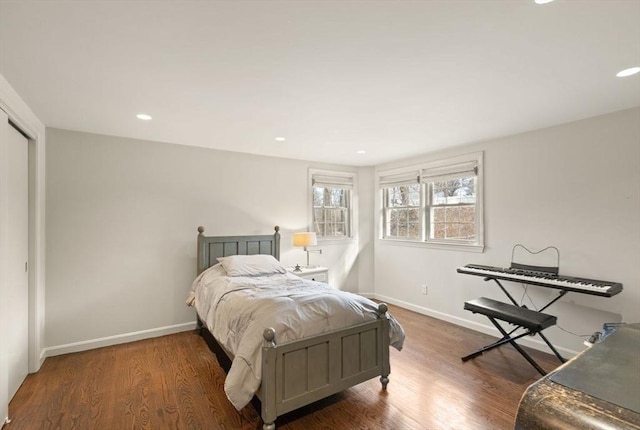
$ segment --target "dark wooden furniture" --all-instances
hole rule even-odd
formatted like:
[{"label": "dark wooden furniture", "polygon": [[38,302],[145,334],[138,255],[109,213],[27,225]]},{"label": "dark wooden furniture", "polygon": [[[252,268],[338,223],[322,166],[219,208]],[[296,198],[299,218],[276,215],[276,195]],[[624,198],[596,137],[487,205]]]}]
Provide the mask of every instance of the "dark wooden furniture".
[{"label": "dark wooden furniture", "polygon": [[585,429],[640,429],[640,324],[631,324],[619,328],[599,343],[584,351],[548,375],[528,387],[521,399],[516,418],[515,429],[520,430]]},{"label": "dark wooden furniture", "polygon": [[[275,341],[276,335],[274,328],[265,327],[262,354],[261,385],[256,395],[261,403],[261,415],[263,422],[263,430],[274,430],[276,417],[378,376],[385,390],[389,380],[389,323],[386,304],[380,304],[377,311],[378,319],[342,329],[278,345]],[[198,274],[218,262],[215,258],[237,255],[269,254],[279,259],[280,247],[279,227],[276,225],[274,235],[204,237],[204,227],[198,227]],[[198,324],[208,344],[214,338],[198,317]],[[232,362],[233,354],[218,344],[216,349],[223,350]]]}]

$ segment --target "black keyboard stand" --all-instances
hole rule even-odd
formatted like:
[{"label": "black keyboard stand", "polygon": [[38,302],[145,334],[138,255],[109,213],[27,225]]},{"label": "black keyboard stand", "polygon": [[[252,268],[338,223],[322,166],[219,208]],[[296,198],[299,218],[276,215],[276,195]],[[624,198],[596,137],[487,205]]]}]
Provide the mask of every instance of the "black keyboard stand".
[{"label": "black keyboard stand", "polygon": [[[508,291],[501,283],[498,279],[490,277],[485,277],[483,281],[488,281],[492,280],[496,282],[500,288],[515,306],[521,306],[517,302]],[[542,312],[546,309],[565,295],[569,291],[565,290],[559,290],[559,294],[552,300],[537,311]],[[522,307],[527,307],[523,305]]]}]

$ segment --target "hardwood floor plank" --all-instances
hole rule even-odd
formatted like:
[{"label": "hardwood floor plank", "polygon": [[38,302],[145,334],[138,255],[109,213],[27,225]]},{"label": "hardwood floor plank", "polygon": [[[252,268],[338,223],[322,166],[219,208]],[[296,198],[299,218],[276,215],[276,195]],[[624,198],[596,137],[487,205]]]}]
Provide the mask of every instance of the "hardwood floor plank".
[{"label": "hardwood floor plank", "polygon": [[[48,358],[38,373],[29,375],[10,403],[9,410],[12,421],[2,430],[41,429],[105,429],[109,430],[142,429],[226,429],[257,430],[261,428],[259,413],[252,404],[237,412],[224,395],[225,373],[200,336],[195,331],[172,335],[83,352]],[[405,328],[407,338],[403,351],[390,350],[391,371],[389,387],[385,392],[376,378],[279,418],[276,422],[278,430],[342,429],[430,429],[483,430],[512,429],[520,397],[526,388],[541,375],[508,344],[463,364],[460,357],[494,340],[492,337],[390,305],[390,310]],[[553,355],[526,349],[543,368],[551,370],[560,364]]]}]

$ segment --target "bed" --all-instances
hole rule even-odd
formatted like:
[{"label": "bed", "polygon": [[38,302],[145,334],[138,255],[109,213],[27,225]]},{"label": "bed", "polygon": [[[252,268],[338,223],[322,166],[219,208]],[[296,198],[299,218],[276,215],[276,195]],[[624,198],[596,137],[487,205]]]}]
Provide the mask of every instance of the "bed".
[{"label": "bed", "polygon": [[[188,302],[195,307],[198,315],[198,327],[213,352],[223,351],[231,364],[225,383],[225,394],[238,410],[248,403],[247,395],[260,399],[263,430],[274,430],[276,417],[378,376],[384,390],[387,386],[390,372],[389,357],[390,344],[400,350],[405,337],[401,326],[387,312],[388,308],[357,295],[331,288],[326,285],[302,279],[287,271],[263,276],[231,277],[228,266],[220,267],[229,261],[255,258],[233,256],[254,256],[259,259],[279,261],[280,245],[279,226],[273,235],[230,236],[219,237],[205,236],[203,227],[198,227],[197,248],[197,276]],[[313,313],[325,312],[327,306],[333,312],[334,302],[339,303],[337,296],[351,296],[356,302],[341,306],[356,309],[357,316],[343,316],[339,309],[325,318],[331,329],[322,329],[317,322],[307,325],[288,324],[289,331],[283,330],[282,320],[289,321],[285,311],[271,311],[269,307],[276,303],[292,303],[291,296],[301,296],[307,298],[304,306],[295,305],[296,311],[311,306]],[[222,324],[221,319],[227,314],[240,320],[248,328],[238,329],[235,339],[237,321]],[[274,316],[273,322],[260,316],[260,312]],[[272,298],[285,290],[286,298]],[[271,288],[276,281],[285,287]],[[246,315],[236,310],[247,307]],[[290,331],[299,331],[298,336],[290,336]],[[225,310],[224,306],[233,306],[233,311]],[[257,333],[255,320],[261,322]],[[245,322],[254,317],[254,323]],[[207,289],[203,285],[215,285]],[[337,328],[330,325],[342,325]]]}]

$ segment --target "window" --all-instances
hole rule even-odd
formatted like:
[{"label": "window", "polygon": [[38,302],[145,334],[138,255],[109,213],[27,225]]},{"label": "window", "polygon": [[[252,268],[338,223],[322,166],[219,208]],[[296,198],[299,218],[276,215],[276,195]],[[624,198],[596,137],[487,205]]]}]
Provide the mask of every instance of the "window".
[{"label": "window", "polygon": [[378,180],[381,193],[382,223],[382,239],[412,241],[445,248],[466,246],[477,251],[482,251],[483,243],[482,192],[482,153],[476,153],[428,163],[408,169],[404,172],[396,170],[390,174],[379,175]]},{"label": "window", "polygon": [[457,240],[469,242],[475,242],[476,234],[475,212],[476,206],[476,194],[475,190],[476,174],[472,172],[466,172],[460,176],[453,179],[435,179],[427,182],[427,191],[428,197],[427,201],[428,209],[427,213],[430,225],[429,232],[429,239],[452,240]]},{"label": "window", "polygon": [[319,238],[330,239],[345,239],[351,237],[352,224],[352,196],[355,179],[353,174],[341,172],[331,172],[311,171],[312,197],[312,220],[313,228]]},{"label": "window", "polygon": [[420,220],[421,216],[421,187],[419,181],[419,174],[417,171],[398,175],[389,175],[380,178],[379,183],[382,191],[383,205],[383,213],[384,237],[390,239],[398,239],[417,240],[422,238],[422,229]]}]

